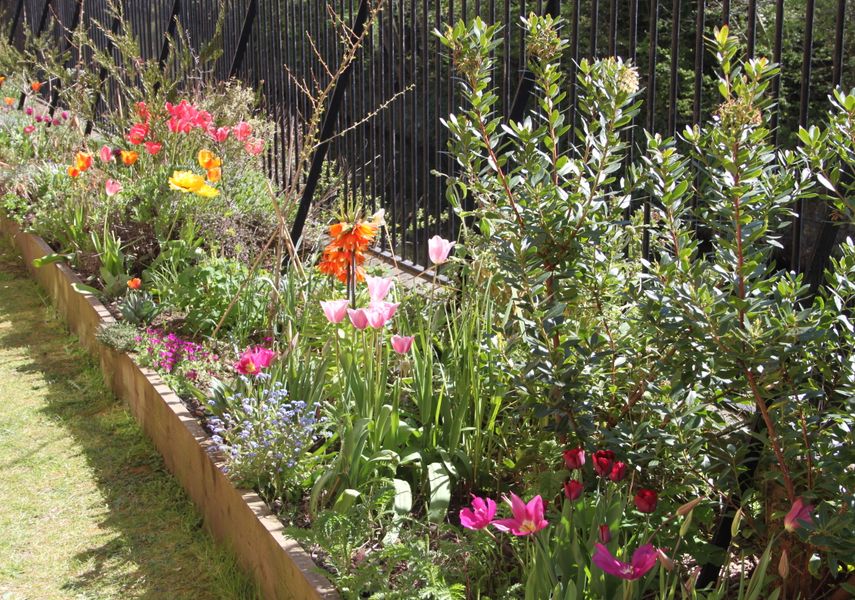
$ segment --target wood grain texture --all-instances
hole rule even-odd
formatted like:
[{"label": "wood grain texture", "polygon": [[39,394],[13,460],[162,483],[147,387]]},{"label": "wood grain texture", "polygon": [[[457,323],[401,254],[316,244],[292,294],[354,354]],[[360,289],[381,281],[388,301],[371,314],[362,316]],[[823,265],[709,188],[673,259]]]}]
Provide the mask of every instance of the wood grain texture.
[{"label": "wood grain texture", "polygon": [[100,362],[106,382],[116,395],[128,404],[132,413],[162,455],[167,466],[202,513],[206,526],[216,538],[232,548],[243,567],[253,574],[266,598],[280,600],[330,600],[339,598],[334,586],[320,574],[308,553],[293,540],[286,537],[282,525],[256,493],[236,488],[221,469],[222,457],[208,435],[175,394],[153,370],[141,368],[126,354],[105,346],[96,339],[95,334],[101,326],[116,322],[108,310],[93,294],[76,292],[71,286],[80,279],[65,264],[50,264],[35,269],[32,260],[53,252],[42,239],[20,231],[18,225],[0,216],[0,231],[12,239],[21,253],[32,276],[49,295],[68,327]]}]

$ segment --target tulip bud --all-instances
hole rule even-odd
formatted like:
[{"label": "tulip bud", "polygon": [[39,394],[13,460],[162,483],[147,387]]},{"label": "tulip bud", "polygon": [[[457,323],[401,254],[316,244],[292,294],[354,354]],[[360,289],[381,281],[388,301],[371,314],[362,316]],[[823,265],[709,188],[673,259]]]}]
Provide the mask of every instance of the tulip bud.
[{"label": "tulip bud", "polygon": [[565,495],[568,500],[573,501],[577,500],[581,495],[584,489],[584,485],[580,481],[574,480],[570,480],[564,483],[564,491]]},{"label": "tulip bud", "polygon": [[682,505],[675,511],[678,516],[684,516],[691,512],[704,498],[698,497]]},{"label": "tulip bud", "polygon": [[659,561],[665,569],[666,571],[670,572],[674,570],[675,564],[673,560],[669,558],[662,549],[657,549],[657,554]]},{"label": "tulip bud", "polygon": [[608,544],[611,539],[610,527],[606,524],[601,524],[599,528],[598,534],[599,540],[602,544]]},{"label": "tulip bud", "polygon": [[778,572],[782,579],[786,579],[789,574],[789,569],[788,556],[785,548],[782,552],[778,565]]}]

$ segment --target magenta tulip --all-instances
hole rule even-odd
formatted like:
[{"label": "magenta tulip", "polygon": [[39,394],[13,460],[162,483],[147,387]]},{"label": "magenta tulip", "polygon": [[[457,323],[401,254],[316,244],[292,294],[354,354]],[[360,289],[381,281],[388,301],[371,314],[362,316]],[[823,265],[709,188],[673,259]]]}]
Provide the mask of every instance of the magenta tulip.
[{"label": "magenta tulip", "polygon": [[489,498],[481,498],[473,495],[471,504],[472,508],[465,508],[460,510],[459,515],[460,521],[462,526],[469,529],[476,530],[483,529],[489,525],[494,517],[497,509],[496,502]]},{"label": "magenta tulip", "polygon": [[240,373],[244,375],[256,375],[266,368],[269,367],[276,355],[274,351],[269,349],[258,347],[250,347],[245,350],[238,361],[235,365],[235,369]]},{"label": "magenta tulip", "polygon": [[811,505],[805,505],[802,497],[797,497],[790,510],[784,518],[785,529],[789,532],[793,532],[800,528],[803,523],[809,525],[813,524],[812,512],[815,508]]},{"label": "magenta tulip", "polygon": [[505,496],[505,501],[511,506],[513,518],[495,520],[492,524],[501,531],[511,533],[517,536],[529,535],[545,528],[549,524],[544,518],[544,504],[540,495],[536,496],[526,504],[521,498],[512,493],[510,500]]},{"label": "magenta tulip", "polygon": [[324,314],[330,323],[336,324],[341,322],[347,314],[347,308],[349,301],[345,299],[344,300],[326,301],[321,301],[320,304],[324,313]]},{"label": "magenta tulip", "polygon": [[379,302],[383,301],[392,287],[393,281],[391,278],[385,278],[369,276],[366,276],[366,282],[371,302]]},{"label": "magenta tulip", "polygon": [[633,580],[638,579],[646,574],[655,566],[658,557],[656,548],[651,544],[646,544],[635,550],[630,563],[623,562],[614,557],[602,543],[596,543],[592,560],[594,564],[606,573],[625,580]]},{"label": "magenta tulip", "polygon": [[428,250],[430,260],[435,264],[439,265],[447,261],[450,251],[455,244],[456,243],[445,239],[437,235],[436,235],[428,240]]},{"label": "magenta tulip", "polygon": [[394,350],[399,354],[405,354],[409,352],[412,346],[414,340],[414,336],[407,336],[393,335],[391,339],[391,343]]},{"label": "magenta tulip", "polygon": [[585,465],[586,459],[584,448],[579,447],[572,449],[563,451],[563,456],[566,467],[570,470],[580,469]]},{"label": "magenta tulip", "polygon": [[35,131],[36,127],[33,125],[28,125],[23,128],[23,130],[24,134],[29,135]]},{"label": "magenta tulip", "polygon": [[609,526],[607,524],[603,524],[599,526],[598,533],[598,537],[599,541],[603,544],[608,544],[611,540],[611,534]]}]

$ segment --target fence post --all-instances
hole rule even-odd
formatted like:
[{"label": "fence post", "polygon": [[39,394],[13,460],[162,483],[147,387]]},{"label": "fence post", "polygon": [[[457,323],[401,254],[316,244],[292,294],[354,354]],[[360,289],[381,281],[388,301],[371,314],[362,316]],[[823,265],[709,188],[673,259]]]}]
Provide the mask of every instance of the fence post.
[{"label": "fence post", "polygon": [[176,27],[177,19],[180,13],[180,0],[173,0],[172,9],[171,9],[166,32],[159,57],[158,62],[160,69],[163,70],[169,53],[169,40],[174,37]]},{"label": "fence post", "polygon": [[23,8],[24,0],[18,0],[15,11],[13,17],[11,21],[11,25],[9,35],[9,44],[13,44],[15,35],[15,32],[22,13]]},{"label": "fence post", "polygon": [[247,9],[242,26],[239,39],[229,71],[229,78],[234,77],[242,64],[248,42],[254,23],[257,13],[257,0],[251,0]]},{"label": "fence post", "polygon": [[[322,168],[341,106],[344,93],[348,86],[355,58],[345,69],[336,83],[333,91],[328,109],[325,114],[320,136],[320,142],[315,150],[307,179],[292,229],[291,236],[295,247],[299,247],[305,223],[321,173]],[[360,0],[358,12],[352,28],[351,40],[356,40],[362,34],[369,13],[369,0]]]}]

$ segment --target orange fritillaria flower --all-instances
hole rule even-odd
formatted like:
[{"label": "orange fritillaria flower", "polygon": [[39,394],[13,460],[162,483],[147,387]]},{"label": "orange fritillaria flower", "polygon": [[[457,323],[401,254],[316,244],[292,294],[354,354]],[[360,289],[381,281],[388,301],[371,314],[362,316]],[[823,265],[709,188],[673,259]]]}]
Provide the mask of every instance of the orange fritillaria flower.
[{"label": "orange fritillaria flower", "polygon": [[121,150],[120,153],[122,163],[126,166],[130,166],[134,164],[138,160],[139,156],[138,152],[132,151]]},{"label": "orange fritillaria flower", "polygon": [[321,272],[337,278],[343,282],[347,282],[348,272],[352,262],[356,268],[356,281],[364,281],[364,271],[361,266],[365,260],[364,254],[376,236],[377,228],[373,223],[358,221],[352,224],[343,222],[336,223],[330,226],[329,233],[332,239],[323,252],[319,268]]},{"label": "orange fritillaria flower", "polygon": [[30,84],[30,86],[33,92],[38,93],[43,85],[43,83],[41,82],[35,81]]}]

